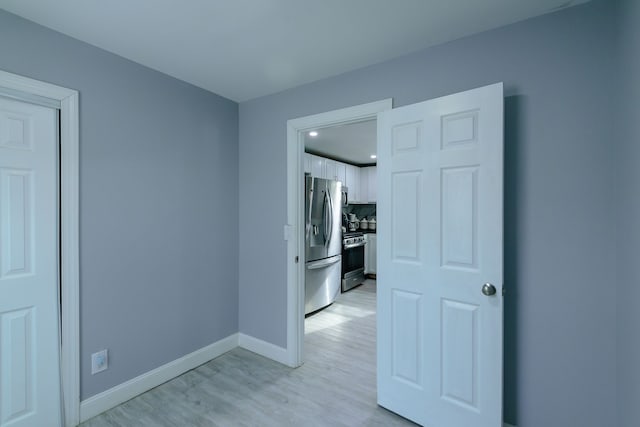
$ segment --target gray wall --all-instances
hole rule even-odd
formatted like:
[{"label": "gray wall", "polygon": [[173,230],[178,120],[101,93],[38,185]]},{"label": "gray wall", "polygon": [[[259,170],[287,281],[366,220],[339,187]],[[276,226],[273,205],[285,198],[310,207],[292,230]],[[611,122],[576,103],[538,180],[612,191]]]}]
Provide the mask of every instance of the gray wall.
[{"label": "gray wall", "polygon": [[506,91],[505,234],[506,282],[509,290],[505,302],[505,421],[524,427],[555,426],[596,426],[615,425],[616,411],[616,306],[614,277],[614,231],[610,211],[614,202],[611,141],[613,96],[611,92],[611,76],[615,69],[615,9],[610,2],[597,1],[461,40],[387,62],[240,104],[240,224],[253,224],[258,216],[261,227],[240,227],[240,331],[279,346],[286,346],[286,248],[281,229],[286,220],[286,120],[390,97],[400,106],[503,80]]},{"label": "gray wall", "polygon": [[620,43],[621,65],[619,111],[617,124],[619,132],[617,144],[618,148],[615,167],[616,175],[616,193],[618,197],[617,237],[618,327],[618,395],[620,420],[618,425],[622,427],[633,427],[640,426],[640,313],[638,306],[640,299],[640,271],[638,267],[640,252],[640,79],[640,0],[623,0],[620,6]]},{"label": "gray wall", "polygon": [[[4,12],[0,11],[0,69],[76,89],[80,92],[80,129],[81,361],[81,390],[84,399],[238,331],[238,187],[237,180],[238,148],[238,105],[233,102]],[[90,353],[104,348],[110,349],[110,367],[106,372],[90,376]]]}]

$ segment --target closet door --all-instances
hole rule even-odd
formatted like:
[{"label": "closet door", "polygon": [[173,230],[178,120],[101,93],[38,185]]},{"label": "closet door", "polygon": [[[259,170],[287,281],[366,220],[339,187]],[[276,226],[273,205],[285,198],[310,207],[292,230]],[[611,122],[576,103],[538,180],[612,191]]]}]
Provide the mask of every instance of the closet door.
[{"label": "closet door", "polygon": [[59,369],[59,283],[58,204],[58,140],[57,113],[52,109],[0,98],[0,425],[14,427],[61,426],[60,374]]}]

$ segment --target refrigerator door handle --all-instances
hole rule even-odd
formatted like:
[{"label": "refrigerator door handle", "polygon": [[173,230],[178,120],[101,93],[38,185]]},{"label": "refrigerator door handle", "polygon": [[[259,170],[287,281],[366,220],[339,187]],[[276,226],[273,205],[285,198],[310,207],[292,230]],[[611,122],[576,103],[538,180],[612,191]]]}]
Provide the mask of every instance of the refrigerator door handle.
[{"label": "refrigerator door handle", "polygon": [[328,247],[330,243],[333,232],[333,205],[331,197],[328,191],[325,194],[327,198],[329,210],[325,212],[329,213],[325,218],[325,226],[327,230],[325,240],[325,246]]},{"label": "refrigerator door handle", "polygon": [[332,265],[341,261],[341,259],[339,256],[335,257],[334,257],[312,262],[307,263],[307,269],[311,270],[316,269],[324,268],[328,266]]},{"label": "refrigerator door handle", "polygon": [[308,207],[308,217],[306,223],[306,240],[308,241],[310,240],[311,226],[312,209],[313,203],[313,180],[308,191],[309,206]]},{"label": "refrigerator door handle", "polygon": [[323,195],[323,209],[322,213],[323,219],[323,238],[325,246],[327,246],[327,240],[328,236],[327,229],[328,224],[327,213],[328,212],[327,201],[328,195],[326,189]]}]

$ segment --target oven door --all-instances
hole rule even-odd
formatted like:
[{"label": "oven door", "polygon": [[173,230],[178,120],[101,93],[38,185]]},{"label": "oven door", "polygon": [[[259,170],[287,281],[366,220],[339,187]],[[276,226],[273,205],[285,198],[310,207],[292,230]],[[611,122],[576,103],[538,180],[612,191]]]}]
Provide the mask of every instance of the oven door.
[{"label": "oven door", "polygon": [[360,243],[344,247],[342,254],[342,293],[360,284],[365,280],[364,271],[364,250],[366,242],[360,242]]}]

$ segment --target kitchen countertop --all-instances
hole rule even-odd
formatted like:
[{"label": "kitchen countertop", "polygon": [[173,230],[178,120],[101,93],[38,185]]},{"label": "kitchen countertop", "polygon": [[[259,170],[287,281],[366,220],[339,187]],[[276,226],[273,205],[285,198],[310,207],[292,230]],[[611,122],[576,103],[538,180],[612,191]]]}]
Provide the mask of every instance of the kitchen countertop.
[{"label": "kitchen countertop", "polygon": [[343,233],[360,232],[366,234],[376,234],[377,232],[377,230],[365,230],[358,228],[358,229],[351,231],[350,230],[344,231],[343,229],[342,233],[345,234]]}]

